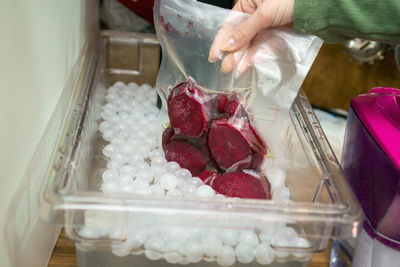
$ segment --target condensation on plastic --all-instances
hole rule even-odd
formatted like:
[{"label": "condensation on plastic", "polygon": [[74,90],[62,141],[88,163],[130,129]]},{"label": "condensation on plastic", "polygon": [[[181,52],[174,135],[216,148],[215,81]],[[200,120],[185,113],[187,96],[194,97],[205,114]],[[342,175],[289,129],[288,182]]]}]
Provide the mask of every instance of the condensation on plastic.
[{"label": "condensation on plastic", "polygon": [[246,100],[246,110],[251,116],[258,132],[266,143],[274,158],[283,160],[283,153],[277,141],[283,129],[284,121],[288,118],[289,110],[307,73],[319,50],[323,41],[314,36],[295,33],[286,28],[277,28],[265,30],[258,34],[247,52],[251,52],[254,66],[240,76],[235,75],[235,70],[230,73],[221,72],[221,62],[212,63],[208,61],[209,50],[221,26],[235,28],[248,18],[248,14],[220,8],[194,1],[156,0],[154,8],[154,18],[157,35],[162,46],[163,56],[157,82],[157,88],[165,103],[171,89],[179,83],[192,77],[205,91],[230,92],[234,91],[240,93]]},{"label": "condensation on plastic", "polygon": [[129,31],[147,33],[154,33],[154,29],[152,25],[142,18],[137,15],[131,11],[118,1],[114,0],[103,0],[101,7],[100,13],[101,19],[110,29],[114,30]]}]

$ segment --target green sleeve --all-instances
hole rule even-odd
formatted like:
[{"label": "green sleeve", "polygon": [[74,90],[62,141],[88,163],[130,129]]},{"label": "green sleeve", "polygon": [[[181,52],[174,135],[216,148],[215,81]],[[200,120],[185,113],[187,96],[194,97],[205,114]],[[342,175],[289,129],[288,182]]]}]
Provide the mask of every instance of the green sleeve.
[{"label": "green sleeve", "polygon": [[316,35],[328,42],[340,42],[355,38],[359,38],[369,40],[374,40],[393,43],[400,43],[400,0],[295,0],[294,23],[295,30]]}]

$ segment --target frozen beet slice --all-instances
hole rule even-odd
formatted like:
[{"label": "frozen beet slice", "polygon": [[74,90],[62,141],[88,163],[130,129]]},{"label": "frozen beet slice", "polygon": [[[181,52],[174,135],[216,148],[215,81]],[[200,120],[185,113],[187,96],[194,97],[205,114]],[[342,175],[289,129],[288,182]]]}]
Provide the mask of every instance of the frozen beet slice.
[{"label": "frozen beet slice", "polygon": [[[229,115],[229,117],[235,116],[236,117],[243,117],[244,119],[248,119],[250,122],[249,116],[244,108],[243,104],[241,104],[241,100],[240,95],[234,92],[233,92],[229,94],[219,94],[216,98],[216,103],[217,101],[216,107],[219,114],[224,115]],[[258,141],[259,144],[257,144],[260,148],[265,149],[266,146],[254,127],[251,123],[249,123],[249,127],[255,136]]]},{"label": "frozen beet slice", "polygon": [[198,149],[194,146],[188,143],[180,141],[172,141],[166,146],[165,153],[167,161],[174,161],[178,163],[181,168],[186,168],[191,172],[193,176],[195,176],[205,170],[207,161],[207,159],[203,153]]},{"label": "frozen beet slice", "polygon": [[262,152],[262,154],[267,154],[267,150],[266,146],[264,142],[253,125],[250,123],[249,122],[249,127],[253,133],[256,138],[256,140],[259,142],[256,144],[259,148],[258,150]]},{"label": "frozen beet slice", "polygon": [[225,113],[225,109],[226,105],[229,100],[228,98],[228,94],[219,94],[221,95],[217,95],[216,100],[216,105],[217,111],[219,114],[223,114]]},{"label": "frozen beet slice", "polygon": [[174,129],[171,127],[165,129],[162,135],[162,147],[165,153],[166,151],[166,147],[171,141],[175,141],[187,143],[193,146],[202,152],[207,161],[208,166],[218,169],[218,166],[215,161],[212,157],[209,151],[209,149],[207,145],[205,137],[201,138],[194,138],[183,136],[184,135],[175,134]]},{"label": "frozen beet slice", "polygon": [[179,84],[172,90],[167,102],[168,106],[168,113],[172,127],[175,128],[175,132],[189,137],[199,137],[204,135],[208,127],[210,119],[211,99],[203,90],[191,81],[187,81]]},{"label": "frozen beet slice", "polygon": [[165,152],[166,148],[166,147],[170,142],[172,138],[175,133],[173,128],[171,127],[169,127],[165,129],[162,135],[162,147]]},{"label": "frozen beet slice", "polygon": [[199,174],[198,175],[198,176],[204,183],[208,185],[212,185],[213,182],[216,177],[220,174],[214,171],[206,170]]},{"label": "frozen beet slice", "polygon": [[271,199],[270,184],[267,178],[261,174],[253,172],[230,172],[218,176],[214,180],[212,184],[212,188],[219,193],[231,197],[247,198],[258,199]]},{"label": "frozen beet slice", "polygon": [[250,168],[255,170],[259,170],[261,166],[264,159],[264,155],[258,152],[254,152],[252,156],[251,164]]},{"label": "frozen beet slice", "polygon": [[219,94],[216,98],[216,104],[217,112],[222,115],[226,115],[231,116],[235,115],[237,116],[241,116],[245,115],[245,111],[243,106],[240,102],[240,99],[238,95],[234,92],[233,93],[227,94]]},{"label": "frozen beet slice", "polygon": [[249,120],[245,118],[237,118],[233,117],[231,118],[220,118],[213,121],[208,133],[208,146],[212,155],[219,167],[225,170],[236,164],[236,169],[242,169],[251,168],[252,164],[251,165],[253,154],[256,153],[265,154],[266,150],[259,142],[253,131],[250,127],[251,126]]}]

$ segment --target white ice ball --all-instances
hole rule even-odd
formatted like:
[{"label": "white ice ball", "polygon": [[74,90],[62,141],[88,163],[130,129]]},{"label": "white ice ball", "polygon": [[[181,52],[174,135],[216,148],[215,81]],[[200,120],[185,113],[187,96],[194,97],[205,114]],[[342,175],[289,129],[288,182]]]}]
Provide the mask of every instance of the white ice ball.
[{"label": "white ice ball", "polygon": [[113,101],[119,97],[116,93],[112,92],[108,92],[106,96],[105,97],[106,100],[110,102],[111,101]]},{"label": "white ice ball", "polygon": [[131,138],[132,134],[130,131],[131,130],[124,129],[126,130],[121,130],[118,135],[118,138],[122,140],[124,142],[128,141]]},{"label": "white ice ball", "polygon": [[158,138],[154,137],[149,136],[148,138],[144,140],[144,144],[145,146],[150,148],[152,149],[156,148],[158,144],[157,143],[157,139]]},{"label": "white ice ball", "polygon": [[246,264],[250,263],[254,260],[255,254],[255,247],[250,244],[242,242],[243,243],[238,243],[238,244],[235,249],[235,253],[238,261],[241,263]]},{"label": "white ice ball", "polygon": [[103,154],[108,157],[113,157],[111,156],[119,152],[119,147],[117,145],[111,144],[106,145],[103,149]]},{"label": "white ice ball", "polygon": [[112,129],[108,129],[104,131],[103,135],[103,139],[107,141],[110,141],[115,138],[116,132]]},{"label": "white ice ball", "polygon": [[116,137],[111,140],[111,144],[115,145],[119,147],[125,143],[125,140],[122,139],[118,137]]},{"label": "white ice ball", "polygon": [[162,175],[167,173],[166,169],[162,166],[152,166],[151,169],[150,169],[153,174],[154,177],[156,177],[156,181],[159,182],[159,179]]},{"label": "white ice ball", "polygon": [[274,258],[274,254],[272,248],[271,248],[269,243],[263,243],[265,242],[261,243],[256,247],[255,254],[257,262],[263,265],[267,265],[273,262]]},{"label": "white ice ball", "polygon": [[150,85],[146,83],[145,83],[140,86],[140,90],[142,90],[147,93],[153,90],[153,87]]},{"label": "white ice ball", "polygon": [[136,249],[142,247],[144,243],[145,242],[147,237],[145,232],[144,231],[140,231],[140,229],[137,230],[133,232],[129,232],[128,235],[128,240],[131,244],[133,249]]},{"label": "white ice ball", "polygon": [[206,185],[202,185],[198,187],[196,192],[196,196],[202,198],[213,198],[215,195],[215,191],[210,186]]},{"label": "white ice ball", "polygon": [[131,117],[125,119],[125,123],[128,127],[130,130],[134,124],[135,126],[136,121]]},{"label": "white ice ball", "polygon": [[145,99],[146,98],[142,95],[138,95],[134,98],[140,103],[143,102]]},{"label": "white ice ball", "polygon": [[173,189],[177,186],[178,182],[178,178],[174,174],[166,173],[162,175],[159,180],[160,184],[164,189],[169,190]]},{"label": "white ice ball", "polygon": [[139,88],[138,84],[134,82],[129,82],[131,83],[128,83],[127,87],[131,89],[132,90],[137,90]]},{"label": "white ice ball", "polygon": [[125,242],[120,243],[116,244],[112,244],[112,250],[113,254],[119,257],[124,257],[129,255],[131,250],[131,247],[129,243],[125,241]]},{"label": "white ice ball", "polygon": [[107,168],[113,170],[119,171],[120,167],[121,169],[122,164],[121,162],[115,161],[109,161],[107,164]]},{"label": "white ice ball", "polygon": [[174,189],[170,189],[172,190],[169,190],[166,194],[167,197],[177,198],[182,197],[182,192],[180,190]]},{"label": "white ice ball", "polygon": [[120,152],[125,155],[127,155],[131,154],[134,150],[134,146],[130,145],[132,144],[126,143],[120,147]]},{"label": "white ice ball", "polygon": [[193,178],[187,180],[187,183],[192,184],[198,187],[204,185],[203,181],[201,179],[197,177],[193,177]]},{"label": "white ice ball", "polygon": [[241,234],[239,230],[227,229],[225,229],[220,232],[220,237],[222,241],[225,245],[232,246],[236,245],[239,241],[240,236]]},{"label": "white ice ball", "polygon": [[112,155],[111,158],[112,161],[116,161],[121,163],[121,165],[123,165],[127,163],[128,163],[128,159],[124,154],[120,153],[116,153]]},{"label": "white ice ball", "polygon": [[165,250],[165,245],[164,241],[160,238],[156,237],[155,237],[148,239],[144,244],[144,248],[147,250],[159,252],[164,252]]},{"label": "white ice ball", "polygon": [[[308,248],[310,247],[310,243],[307,239],[300,237],[298,237],[294,239],[291,243],[293,247],[302,248]],[[306,256],[307,254],[303,252],[299,251],[300,252],[293,252],[292,254],[296,257],[302,258]]]},{"label": "white ice ball", "polygon": [[159,165],[163,166],[167,163],[166,159],[162,156],[156,156],[158,157],[153,157],[151,160],[151,164],[152,166]]},{"label": "white ice ball", "polygon": [[125,87],[125,83],[121,81],[118,81],[114,83],[112,87],[117,87],[115,88],[121,89]]},{"label": "white ice ball", "polygon": [[160,111],[160,109],[158,109],[155,105],[154,107],[153,104],[153,103],[149,101],[150,105],[152,105],[148,107],[148,115],[152,116],[156,116]]},{"label": "white ice ball", "polygon": [[139,180],[137,179],[132,183],[136,190],[137,189],[147,189],[149,188],[149,184],[148,182],[144,180]]},{"label": "white ice ball", "polygon": [[[290,241],[284,238],[280,238],[278,237],[273,243],[276,247],[289,247],[290,245]],[[289,252],[281,250],[278,248],[276,248],[274,251],[274,252],[276,256],[281,258],[285,258],[289,256]]]},{"label": "white ice ball", "polygon": [[188,240],[185,244],[184,249],[184,255],[186,255],[186,256],[191,263],[196,263],[201,261],[203,256],[203,250],[202,245],[198,242],[192,240]]},{"label": "white ice ball", "polygon": [[182,189],[183,195],[186,196],[195,196],[197,191],[197,187],[194,185],[185,183]]},{"label": "white ice ball", "polygon": [[133,184],[134,183],[120,183],[121,191],[121,192],[126,193],[130,193],[128,194],[135,193],[135,188]]},{"label": "white ice ball", "polygon": [[123,121],[122,120],[118,123],[116,123],[116,127],[115,128],[120,132],[124,131],[124,132],[129,129],[129,125],[128,125]]},{"label": "white ice ball", "polygon": [[210,257],[214,257],[218,255],[222,247],[222,243],[218,236],[208,234],[202,239],[202,243],[203,253],[208,256]]},{"label": "white ice ball", "polygon": [[139,180],[143,180],[147,182],[147,183],[151,183],[153,179],[153,174],[149,169],[147,170],[142,170],[136,173],[136,179]]},{"label": "white ice ball", "polygon": [[247,243],[253,246],[254,247],[258,245],[259,243],[259,241],[258,237],[253,230],[245,230],[241,231],[239,242],[242,242]]},{"label": "white ice ball", "polygon": [[164,256],[167,262],[174,264],[179,263],[182,259],[183,248],[182,243],[174,241],[170,242],[168,242],[165,248],[165,252]]},{"label": "white ice ball", "polygon": [[107,181],[102,184],[101,189],[104,192],[109,193],[113,193],[118,191],[119,190],[119,186],[117,182],[113,180],[109,180],[111,181]]},{"label": "white ice ball", "polygon": [[145,252],[145,256],[149,259],[154,261],[158,260],[162,258],[163,254],[159,252],[150,250],[146,250]]},{"label": "white ice ball", "polygon": [[143,161],[144,157],[142,154],[137,153],[133,153],[128,156],[128,160],[129,164],[135,165],[136,163],[141,162]]},{"label": "white ice ball", "polygon": [[192,176],[189,170],[185,169],[182,168],[182,169],[177,170],[175,173],[176,176],[183,179],[187,179],[192,177]]},{"label": "white ice ball", "polygon": [[215,199],[225,199],[226,197],[222,194],[217,194],[216,192]]},{"label": "white ice ball", "polygon": [[152,106],[152,102],[147,100],[147,99],[146,97],[142,104],[143,106],[147,108],[148,107]]},{"label": "white ice ball", "polygon": [[121,167],[119,173],[120,171],[120,175],[126,175],[124,174],[132,176],[136,173],[134,172],[136,172],[134,167],[131,165],[125,165]]},{"label": "white ice ball", "polygon": [[134,166],[135,166],[135,168],[138,172],[143,171],[149,171],[150,169],[150,168],[149,164],[143,161],[138,161],[140,162],[136,162]]},{"label": "white ice ball", "polygon": [[296,237],[297,239],[297,232],[291,227],[284,227],[281,232],[280,235],[282,237],[289,241],[294,240]]},{"label": "white ice ball", "polygon": [[104,121],[100,123],[99,128],[100,132],[103,133],[107,130],[110,129],[114,128],[113,127],[113,123],[109,121]]},{"label": "white ice ball", "polygon": [[79,231],[79,235],[85,238],[91,238],[95,239],[100,237],[100,233],[98,229],[96,229],[89,227],[84,227]]},{"label": "white ice ball", "polygon": [[[137,138],[136,137],[133,137],[129,138],[127,143],[131,145],[135,148],[136,148],[141,145],[141,144]],[[134,152],[136,152],[135,150]]]},{"label": "white ice ball", "polygon": [[151,159],[155,158],[153,157],[164,156],[164,152],[163,151],[159,149],[154,149],[156,150],[151,151],[149,154],[150,159]]},{"label": "white ice ball", "polygon": [[155,185],[151,185],[149,189],[151,192],[151,194],[160,196],[164,196],[165,195],[165,191],[163,187],[162,186],[158,184],[153,184]]},{"label": "white ice ball", "polygon": [[169,173],[174,173],[180,169],[180,167],[178,163],[174,161],[169,161],[171,162],[167,162],[164,166]]},{"label": "white ice ball", "polygon": [[124,185],[129,184],[133,182],[133,176],[128,174],[120,174],[119,178],[118,176],[118,181],[120,185]]},{"label": "white ice ball", "polygon": [[222,247],[218,255],[217,256],[217,263],[221,265],[222,266],[230,266],[234,264],[236,260],[235,257],[235,253],[234,249],[230,246],[222,246]]},{"label": "white ice ball", "polygon": [[142,187],[138,188],[135,188],[135,189],[134,193],[140,195],[151,195],[152,192],[150,191],[149,187],[141,188]]},{"label": "white ice ball", "polygon": [[117,171],[112,169],[108,169],[104,171],[102,175],[103,181],[107,182],[108,181],[113,180],[118,178],[118,176],[119,176]]},{"label": "white ice ball", "polygon": [[144,157],[148,157],[149,154],[151,149],[150,148],[149,146],[143,144],[143,145],[137,148],[136,149],[137,153],[139,153],[143,155]]}]

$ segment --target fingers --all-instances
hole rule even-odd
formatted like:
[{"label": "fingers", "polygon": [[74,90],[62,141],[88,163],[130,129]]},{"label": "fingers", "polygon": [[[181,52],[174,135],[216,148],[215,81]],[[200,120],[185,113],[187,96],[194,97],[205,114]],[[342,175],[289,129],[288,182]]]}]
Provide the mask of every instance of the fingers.
[{"label": "fingers", "polygon": [[252,65],[251,60],[251,58],[252,54],[248,53],[251,51],[246,51],[244,55],[239,62],[236,69],[234,74],[235,78],[237,78],[244,73],[248,71]]},{"label": "fingers", "polygon": [[245,55],[240,60],[235,71],[235,79],[241,75],[246,72],[255,64],[263,62],[265,55],[267,58],[270,53],[269,48],[268,50],[268,45],[265,45],[270,37],[268,30],[265,29],[259,32],[252,40],[250,45],[246,51]]},{"label": "fingers", "polygon": [[294,0],[268,0],[261,3],[247,20],[235,29],[231,36],[227,37],[222,43],[221,50],[228,52],[236,51],[250,42],[257,33],[263,29],[275,26],[284,25],[293,22],[294,7]]},{"label": "fingers", "polygon": [[236,28],[230,36],[225,39],[221,46],[222,51],[230,52],[235,51],[241,48],[250,42],[253,37],[261,30],[266,27],[270,26],[271,23],[269,19],[265,17],[262,13],[262,9],[258,8],[247,20]]},{"label": "fingers", "polygon": [[231,72],[232,72],[234,68],[241,60],[244,55],[247,48],[248,47],[244,47],[238,51],[230,53],[227,54],[224,58],[221,64],[221,70],[226,73]]},{"label": "fingers", "polygon": [[224,21],[219,30],[211,46],[209,53],[209,58],[208,58],[210,62],[215,62],[222,59],[224,53],[221,49],[221,44],[226,38],[232,34],[237,26],[244,22],[246,18],[242,13],[236,12],[230,12],[230,13]]},{"label": "fingers", "polygon": [[221,43],[233,32],[233,28],[226,24],[222,25],[215,38],[213,42],[209,51],[209,55],[208,59],[210,62],[214,62],[218,61],[222,59],[224,53],[220,48]]},{"label": "fingers", "polygon": [[[231,72],[236,66],[235,75],[237,77],[248,70],[251,67],[256,49],[254,47],[258,43],[251,40],[264,29],[274,26],[287,24],[293,22],[294,4],[294,0],[266,0],[262,1],[252,0],[239,0],[231,12],[225,20],[218,33],[210,49],[209,56],[209,62],[215,62],[222,59],[221,70],[225,72]],[[249,17],[235,11],[235,10],[251,14]],[[253,48],[246,52],[246,50],[249,45]]]}]

